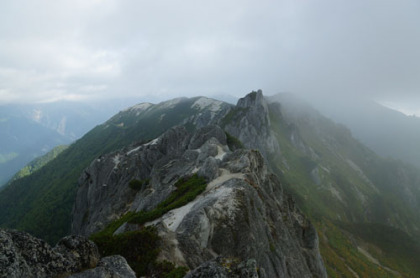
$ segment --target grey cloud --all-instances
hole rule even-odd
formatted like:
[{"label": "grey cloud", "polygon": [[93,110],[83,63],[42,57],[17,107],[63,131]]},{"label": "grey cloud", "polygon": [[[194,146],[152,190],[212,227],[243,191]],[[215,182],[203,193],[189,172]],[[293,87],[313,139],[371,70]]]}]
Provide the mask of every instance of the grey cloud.
[{"label": "grey cloud", "polygon": [[42,101],[46,99],[127,96],[151,96],[165,98],[183,95],[208,95],[226,93],[239,96],[253,89],[262,88],[267,94],[285,91],[311,95],[315,94],[356,95],[391,101],[416,99],[420,85],[420,33],[419,2],[414,0],[392,1],[339,1],[331,0],[309,1],[174,1],[134,1],[100,0],[56,1],[3,0],[0,18],[0,101]]}]

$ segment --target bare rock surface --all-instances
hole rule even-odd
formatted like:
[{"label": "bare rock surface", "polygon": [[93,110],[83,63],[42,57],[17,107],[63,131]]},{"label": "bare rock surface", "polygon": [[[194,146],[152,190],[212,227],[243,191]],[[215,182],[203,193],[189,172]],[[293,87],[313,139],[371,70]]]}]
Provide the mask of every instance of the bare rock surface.
[{"label": "bare rock surface", "polygon": [[95,267],[99,259],[99,254],[96,245],[92,242],[82,237],[75,236],[65,237],[53,248],[48,244],[42,240],[34,237],[27,233],[13,230],[6,230],[0,229],[0,277],[64,277],[72,273],[78,272],[86,268]]},{"label": "bare rock surface", "polygon": [[218,258],[206,262],[201,265],[186,275],[185,278],[262,278],[266,275],[259,275],[257,269],[255,260],[251,259],[247,261],[241,262],[235,259],[218,257]]},{"label": "bare rock surface", "polygon": [[136,276],[134,272],[128,264],[124,257],[117,255],[111,256],[102,258],[96,268],[90,269],[80,273],[74,275],[68,277],[70,278],[135,278]]},{"label": "bare rock surface", "polygon": [[238,100],[236,107],[230,112],[231,114],[227,121],[221,122],[223,124],[226,131],[240,140],[247,148],[260,150],[265,158],[267,158],[271,155],[280,153],[280,147],[272,131],[268,104],[263,95],[261,90],[249,94],[246,96]]}]

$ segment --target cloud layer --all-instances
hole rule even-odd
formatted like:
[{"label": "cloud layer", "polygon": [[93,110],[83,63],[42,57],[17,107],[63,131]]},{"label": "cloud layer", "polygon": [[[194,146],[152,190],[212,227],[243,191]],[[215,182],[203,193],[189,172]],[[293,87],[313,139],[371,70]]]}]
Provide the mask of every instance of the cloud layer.
[{"label": "cloud layer", "polygon": [[4,0],[0,12],[0,102],[46,102],[64,99],[75,100],[129,96],[164,98],[180,96],[221,94],[242,95],[253,89],[261,88],[270,94],[284,91],[315,95],[332,94],[339,96],[365,96],[387,101],[420,102],[420,2],[415,0],[383,1],[306,0],[262,1],[240,0],[227,1],[113,0],[60,0],[56,1],[26,0]]}]

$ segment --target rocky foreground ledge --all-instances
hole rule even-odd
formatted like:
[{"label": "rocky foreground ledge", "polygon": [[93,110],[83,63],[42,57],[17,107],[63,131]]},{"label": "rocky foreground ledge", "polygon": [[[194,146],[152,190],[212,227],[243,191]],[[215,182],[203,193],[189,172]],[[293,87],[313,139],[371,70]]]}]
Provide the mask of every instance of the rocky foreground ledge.
[{"label": "rocky foreground ledge", "polygon": [[40,239],[36,238],[25,232],[0,229],[0,277],[16,278],[25,277],[76,277],[80,278],[87,277],[136,277],[134,272],[123,257],[119,256],[115,256],[105,257],[101,259],[97,247],[92,241],[80,236],[67,236],[60,240],[54,248],[47,243]]},{"label": "rocky foreground ledge", "polygon": [[[118,255],[100,258],[97,246],[91,241],[81,236],[67,236],[60,240],[55,247],[51,247],[48,243],[40,239],[36,238],[25,232],[0,229],[0,277],[8,278],[33,277],[54,277],[85,278],[125,278],[136,277],[134,272],[127,263],[125,258]],[[218,277],[234,278],[241,277],[257,278],[258,276],[255,260],[250,260],[243,262],[220,257],[205,263],[194,270],[187,274],[187,278],[201,277],[203,278]]]}]

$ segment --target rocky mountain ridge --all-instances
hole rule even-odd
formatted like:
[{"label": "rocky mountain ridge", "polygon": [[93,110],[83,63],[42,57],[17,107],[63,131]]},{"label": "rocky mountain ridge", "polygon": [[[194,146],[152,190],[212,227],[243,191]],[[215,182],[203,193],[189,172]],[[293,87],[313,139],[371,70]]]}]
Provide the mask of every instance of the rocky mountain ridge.
[{"label": "rocky mountain ridge", "polygon": [[[196,230],[187,228],[195,225],[209,227],[223,213],[231,211],[228,206],[221,212],[220,206],[227,205],[227,201],[220,204],[204,201],[219,189],[232,192],[233,198],[255,210],[240,208],[251,219],[263,215],[254,225],[259,229],[272,220],[264,214],[273,209],[271,200],[280,196],[272,194],[266,199],[263,192],[273,193],[259,183],[269,184],[271,179],[257,170],[258,175],[267,177],[258,181],[231,170],[229,165],[241,157],[240,161],[258,161],[264,157],[266,173],[275,173],[279,178],[282,190],[292,194],[300,208],[308,215],[318,231],[321,254],[330,276],[353,277],[355,272],[360,277],[415,277],[420,270],[415,260],[420,248],[419,243],[415,240],[419,225],[416,207],[419,203],[419,174],[398,162],[384,160],[352,138],[351,133],[344,127],[333,123],[308,106],[292,105],[287,102],[268,102],[259,91],[248,94],[234,106],[204,98],[178,99],[155,105],[140,104],[121,112],[102,125],[97,127],[58,158],[55,170],[30,176],[32,183],[21,183],[27,187],[20,191],[24,196],[28,193],[39,194],[31,189],[41,176],[46,190],[67,196],[70,201],[55,203],[54,211],[61,212],[76,200],[74,194],[62,188],[77,189],[75,181],[80,174],[81,196],[73,227],[79,233],[90,235],[99,243],[114,242],[115,246],[104,246],[119,252],[128,248],[118,248],[118,242],[132,240],[144,233],[152,241],[161,234],[166,241],[162,250],[153,249],[158,265],[170,260],[180,266],[197,267],[207,273],[253,273],[265,275],[254,271],[265,258],[260,255],[267,251],[267,238],[271,248],[268,256],[276,256],[277,248],[268,235],[258,248],[243,252],[235,248],[231,251],[247,255],[244,259],[225,257],[212,240],[215,231],[209,232],[207,241],[202,229]],[[190,143],[196,131],[202,127],[212,129],[214,124],[222,129],[224,138],[216,134],[212,142],[192,148]],[[202,177],[195,175],[204,167],[210,174],[214,168],[219,176],[206,177],[203,191],[191,192],[186,186],[198,181],[198,188],[202,187]],[[284,211],[295,211],[293,201],[291,207],[270,215],[283,221],[286,226],[293,222],[294,217],[283,219]],[[226,175],[232,178],[213,190],[205,191],[208,185]],[[258,183],[257,196],[269,205],[266,211],[247,186]],[[57,167],[64,161],[68,163],[61,169],[74,169],[70,176]],[[31,218],[36,219],[47,214],[42,210],[38,210]],[[260,151],[258,160],[252,151],[239,150],[244,147]],[[52,223],[52,227],[65,227],[54,221],[38,221],[38,223]],[[244,215],[236,215],[233,211],[237,224],[243,223]],[[235,234],[229,229],[234,238],[239,235],[251,242],[250,235]],[[0,209],[0,221],[10,208]],[[204,213],[191,213],[192,208],[204,209]],[[159,139],[153,139],[169,129],[169,133]],[[57,197],[37,202],[49,204]],[[202,158],[207,155],[212,162],[206,164]],[[297,229],[298,239],[302,239],[302,229]],[[184,202],[184,194],[195,198]],[[182,246],[192,251],[185,256]],[[171,128],[177,125],[183,126],[182,130]],[[207,204],[200,207],[198,200]],[[66,178],[49,180],[56,176]],[[237,192],[247,192],[242,197]],[[307,235],[312,231],[303,229]],[[264,269],[271,269],[268,263]]]},{"label": "rocky mountain ridge", "polygon": [[[100,230],[129,211],[138,212],[151,210],[159,205],[176,189],[174,185],[180,178],[187,177],[196,173],[207,180],[207,188],[192,201],[183,206],[170,211],[152,221],[145,224],[157,227],[159,236],[162,240],[159,260],[165,260],[193,269],[219,256],[237,258],[242,262],[254,258],[261,277],[325,277],[326,273],[319,252],[316,232],[308,219],[301,214],[290,197],[283,193],[280,180],[268,171],[260,154],[256,151],[240,150],[232,152],[228,148],[224,131],[219,126],[207,126],[190,135],[183,127],[173,128],[155,140],[140,146],[135,146],[104,156],[93,162],[81,177],[75,205],[72,231],[77,234],[89,235]],[[125,222],[115,231],[115,235],[140,229],[140,225]],[[129,185],[129,181],[136,180],[150,180],[136,192]]]}]

